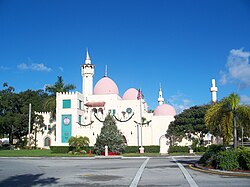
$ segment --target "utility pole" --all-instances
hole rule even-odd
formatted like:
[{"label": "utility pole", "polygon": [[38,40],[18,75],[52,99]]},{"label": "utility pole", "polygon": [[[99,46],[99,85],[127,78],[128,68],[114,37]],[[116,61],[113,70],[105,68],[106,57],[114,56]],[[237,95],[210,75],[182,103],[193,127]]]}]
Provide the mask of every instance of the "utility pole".
[{"label": "utility pole", "polygon": [[28,130],[29,138],[29,146],[31,149],[31,138],[30,134],[31,124],[31,103],[29,103],[29,126]]}]

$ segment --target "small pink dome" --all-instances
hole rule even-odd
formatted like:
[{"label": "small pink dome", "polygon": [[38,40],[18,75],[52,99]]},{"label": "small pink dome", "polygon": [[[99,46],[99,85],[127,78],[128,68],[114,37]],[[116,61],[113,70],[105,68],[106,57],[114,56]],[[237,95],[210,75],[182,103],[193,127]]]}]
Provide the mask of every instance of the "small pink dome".
[{"label": "small pink dome", "polygon": [[162,105],[157,106],[155,110],[154,111],[154,115],[157,116],[175,116],[176,114],[176,112],[174,108],[170,105],[166,104],[162,104]]},{"label": "small pink dome", "polygon": [[138,90],[134,88],[130,88],[124,93],[123,98],[123,100],[137,100],[138,92]]},{"label": "small pink dome", "polygon": [[94,88],[94,94],[97,95],[116,94],[119,95],[119,91],[117,86],[115,82],[111,79],[107,77],[103,77],[103,78],[99,80],[96,84]]}]

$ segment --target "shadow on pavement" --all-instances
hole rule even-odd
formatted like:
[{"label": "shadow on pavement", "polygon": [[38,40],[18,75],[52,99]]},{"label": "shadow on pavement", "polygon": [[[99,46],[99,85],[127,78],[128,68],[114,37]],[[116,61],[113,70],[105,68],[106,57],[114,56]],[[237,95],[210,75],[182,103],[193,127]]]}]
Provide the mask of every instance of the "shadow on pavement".
[{"label": "shadow on pavement", "polygon": [[50,185],[57,184],[57,180],[60,178],[49,177],[51,178],[42,178],[40,179],[41,176],[45,174],[24,174],[22,175],[12,176],[0,182],[0,186],[9,187],[30,187],[36,185],[45,186]]}]

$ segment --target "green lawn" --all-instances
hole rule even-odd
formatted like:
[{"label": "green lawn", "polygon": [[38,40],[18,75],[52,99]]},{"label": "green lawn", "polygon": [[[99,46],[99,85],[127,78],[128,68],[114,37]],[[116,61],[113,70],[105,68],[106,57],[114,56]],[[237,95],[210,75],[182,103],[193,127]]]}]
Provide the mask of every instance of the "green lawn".
[{"label": "green lawn", "polygon": [[[88,154],[78,155],[63,153],[51,153],[51,150],[42,150],[36,149],[38,150],[0,150],[0,157],[73,157],[71,156],[78,157],[86,157],[90,156]],[[142,154],[136,153],[126,153],[121,155],[121,156],[128,157],[139,157],[144,156],[155,157],[162,156],[158,153],[146,153]],[[170,156],[189,155],[191,155],[187,153],[171,153]],[[204,153],[195,153],[198,155],[202,154]],[[93,153],[92,156],[95,156]]]},{"label": "green lawn", "polygon": [[38,150],[0,150],[0,157],[73,157],[71,156],[78,157],[89,156],[88,154],[80,155],[76,155],[64,153],[51,153],[51,150],[42,150],[36,149]]}]

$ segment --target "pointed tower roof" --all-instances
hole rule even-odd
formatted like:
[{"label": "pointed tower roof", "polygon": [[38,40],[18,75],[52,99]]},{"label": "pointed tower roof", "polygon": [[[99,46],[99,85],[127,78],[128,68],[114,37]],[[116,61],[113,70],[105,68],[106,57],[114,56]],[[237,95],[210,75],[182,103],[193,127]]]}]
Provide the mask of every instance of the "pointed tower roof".
[{"label": "pointed tower roof", "polygon": [[109,66],[105,65],[105,72],[104,77],[108,77],[108,67]]},{"label": "pointed tower roof", "polygon": [[159,94],[158,101],[159,105],[165,104],[164,103],[164,99],[162,95],[162,91],[161,84],[160,82]]},{"label": "pointed tower roof", "polygon": [[86,55],[85,64],[91,64],[91,60],[89,54],[88,49],[86,49]]}]

